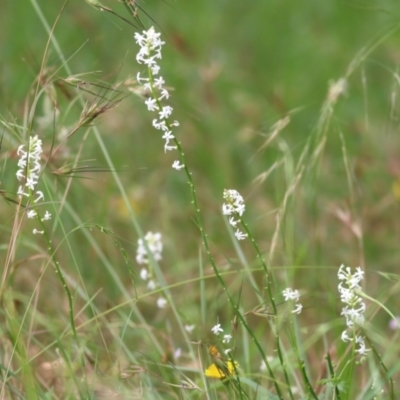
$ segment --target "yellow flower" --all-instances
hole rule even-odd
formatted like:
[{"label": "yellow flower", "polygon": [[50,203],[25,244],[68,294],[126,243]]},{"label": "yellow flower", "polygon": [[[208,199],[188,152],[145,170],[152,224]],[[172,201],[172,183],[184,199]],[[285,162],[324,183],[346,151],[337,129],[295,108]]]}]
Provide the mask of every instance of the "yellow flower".
[{"label": "yellow flower", "polygon": [[232,375],[240,365],[236,362],[232,363],[231,361],[227,361],[226,363],[217,363],[221,365],[219,366],[215,363],[211,364],[205,371],[205,376],[209,378],[219,379],[223,379],[230,375]]}]

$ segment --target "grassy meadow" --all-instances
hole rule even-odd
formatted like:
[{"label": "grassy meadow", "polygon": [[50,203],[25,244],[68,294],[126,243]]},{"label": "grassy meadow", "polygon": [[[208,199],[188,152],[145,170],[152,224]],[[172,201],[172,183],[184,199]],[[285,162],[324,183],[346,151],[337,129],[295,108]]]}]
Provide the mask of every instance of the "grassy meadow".
[{"label": "grassy meadow", "polygon": [[1,280],[0,293],[0,399],[314,399],[400,399],[400,273],[400,8],[395,0],[365,1],[190,1],[70,0],[66,2],[28,0],[4,2],[0,16],[0,119],[1,136],[0,219]]}]

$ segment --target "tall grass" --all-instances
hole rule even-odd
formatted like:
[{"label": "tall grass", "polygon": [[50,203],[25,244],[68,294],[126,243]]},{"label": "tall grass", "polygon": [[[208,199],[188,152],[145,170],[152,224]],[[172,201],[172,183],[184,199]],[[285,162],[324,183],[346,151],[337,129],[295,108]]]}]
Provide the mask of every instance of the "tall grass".
[{"label": "tall grass", "polygon": [[[365,202],[357,158],[361,158],[363,140],[372,164],[379,141],[370,134],[370,126],[377,117],[370,108],[365,66],[372,54],[397,33],[397,26],[381,31],[350,60],[342,77],[331,82],[310,130],[299,134],[293,126],[303,106],[281,114],[253,151],[246,143],[246,131],[223,142],[213,137],[219,133],[207,115],[197,121],[190,113],[193,87],[170,86],[180,71],[169,48],[178,41],[163,34],[147,10],[135,2],[124,0],[121,8],[89,0],[93,14],[99,11],[134,30],[131,43],[137,64],[130,64],[131,74],[99,77],[99,72],[74,71],[69,64],[80,55],[66,56],[56,30],[64,15],[64,6],[51,27],[38,1],[29,1],[48,36],[38,71],[19,114],[5,111],[2,117],[2,242],[3,266],[1,286],[1,399],[99,398],[278,399],[396,399],[400,390],[396,378],[400,367],[397,360],[399,323],[395,299],[399,291],[399,275],[371,263],[367,254],[378,247],[381,239],[368,228],[373,221],[381,231],[380,211],[390,208],[397,217],[396,186],[371,207],[360,207]],[[362,78],[361,97],[366,138],[354,145],[340,108],[352,95],[352,82],[359,73]],[[207,88],[221,71],[217,65],[199,68]],[[195,130],[206,124],[206,146],[197,150]],[[396,115],[397,72],[388,74],[394,83],[390,115]],[[213,90],[208,87],[205,94],[207,113],[213,113]],[[223,181],[221,191],[214,190],[213,180]],[[398,146],[397,137],[387,141]],[[286,132],[294,128],[293,138]],[[394,222],[393,235],[398,236]]]}]

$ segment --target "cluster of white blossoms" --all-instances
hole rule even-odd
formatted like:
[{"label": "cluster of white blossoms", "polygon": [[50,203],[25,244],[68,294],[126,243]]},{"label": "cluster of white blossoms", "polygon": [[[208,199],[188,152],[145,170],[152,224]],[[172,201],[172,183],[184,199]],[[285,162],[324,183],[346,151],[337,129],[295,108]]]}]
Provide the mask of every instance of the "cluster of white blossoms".
[{"label": "cluster of white blossoms", "polygon": [[[136,260],[138,264],[143,265],[149,265],[149,256],[147,250],[147,247],[156,262],[162,259],[162,249],[163,249],[161,233],[156,233],[148,232],[143,239],[138,239],[138,244],[136,256]],[[157,284],[154,279],[151,269],[143,267],[140,272],[140,276],[143,281],[147,281],[147,287],[149,290],[153,290],[157,288]],[[160,308],[165,308],[167,301],[165,298],[161,297],[157,300],[157,306]],[[147,246],[145,245],[144,241],[146,242]]]},{"label": "cluster of white blossoms", "polygon": [[[360,283],[363,279],[364,271],[362,271],[360,267],[356,267],[356,271],[353,275],[350,267],[347,267],[342,264],[339,269],[338,274],[338,278],[340,281],[338,288],[340,295],[341,301],[346,304],[341,313],[345,317],[347,328],[342,333],[341,338],[344,342],[353,341],[359,346],[355,351],[361,355],[366,355],[369,349],[366,349],[364,337],[355,334],[355,328],[364,324],[365,320],[364,313],[366,309],[366,306],[361,297],[357,295],[357,291],[361,289]],[[351,330],[351,336],[348,335],[348,330]]]},{"label": "cluster of white blossoms", "polygon": [[[225,331],[221,328],[221,324],[218,324],[211,328],[211,330],[215,336],[219,336],[220,334],[221,333]],[[232,337],[232,335],[230,334],[225,334],[222,339],[222,343],[227,344],[231,341]],[[228,349],[224,351],[227,353],[232,350],[231,349]]]},{"label": "cluster of white blossoms", "polygon": [[[158,112],[158,118],[153,119],[152,123],[155,128],[164,132],[162,137],[165,141],[164,150],[166,151],[178,149],[176,145],[169,144],[175,137],[172,133],[172,127],[180,126],[178,121],[170,121],[173,109],[170,105],[161,106],[161,100],[167,99],[171,96],[165,86],[165,81],[162,76],[158,76],[160,71],[160,67],[156,61],[162,58],[161,52],[162,47],[165,43],[160,38],[161,34],[156,32],[153,26],[148,30],[141,33],[136,32],[134,36],[136,43],[141,47],[137,54],[136,59],[139,64],[145,64],[148,68],[148,77],[141,77],[139,72],[137,78],[138,83],[143,85],[143,89],[146,97],[145,103],[149,111],[154,112]],[[185,167],[179,160],[175,160],[172,166],[176,171]]]},{"label": "cluster of white blossoms", "polygon": [[290,288],[286,288],[286,289],[282,291],[282,293],[286,302],[289,301],[293,301],[294,303],[294,308],[292,312],[293,313],[300,314],[302,310],[303,307],[301,303],[299,303],[300,294],[298,290],[293,290]]},{"label": "cluster of white blossoms", "polygon": [[[230,216],[229,223],[232,227],[236,228],[238,223],[241,219],[235,219],[235,216],[242,216],[245,210],[245,206],[243,197],[239,194],[236,190],[230,189],[229,190],[225,189],[223,194],[223,198],[227,202],[223,204],[222,209],[223,215],[227,215]],[[238,240],[242,240],[246,238],[248,234],[242,233],[238,227],[235,234],[235,235]]]},{"label": "cluster of white blossoms", "polygon": [[[151,252],[155,261],[158,261],[162,259],[162,255],[161,255],[163,247],[161,239],[162,239],[161,233],[157,233],[153,234],[152,232],[148,232],[145,236],[144,239],[146,242],[148,248]],[[148,254],[143,239],[138,239],[138,245],[136,259],[139,264],[149,264]]]},{"label": "cluster of white blossoms", "polygon": [[[22,182],[18,189],[17,193],[20,199],[24,196],[31,200],[35,204],[44,199],[44,195],[42,191],[36,189],[39,180],[41,168],[40,162],[42,151],[42,142],[36,134],[34,137],[30,137],[28,148],[29,149],[25,150],[26,145],[20,145],[17,151],[17,155],[20,156],[18,163],[19,168],[16,174],[17,179]],[[31,219],[37,217],[37,211],[33,209],[29,209],[26,216]],[[51,215],[47,210],[42,218],[42,221],[51,219]],[[43,234],[45,232],[34,229],[33,232],[35,234],[39,233]]]}]

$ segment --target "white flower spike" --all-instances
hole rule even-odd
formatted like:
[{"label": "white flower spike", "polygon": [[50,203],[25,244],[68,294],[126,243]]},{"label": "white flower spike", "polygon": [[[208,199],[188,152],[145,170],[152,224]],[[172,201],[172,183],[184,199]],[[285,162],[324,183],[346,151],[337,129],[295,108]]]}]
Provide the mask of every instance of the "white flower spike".
[{"label": "white flower spike", "polygon": [[[144,239],[147,243],[148,248],[153,255],[154,259],[157,261],[161,260],[162,256],[161,255],[163,247],[161,239],[161,234],[157,233],[153,234],[152,232],[149,232],[145,235]],[[149,262],[147,251],[146,247],[142,239],[138,239],[138,245],[136,257],[136,261],[140,264],[148,264]]]},{"label": "white flower spike", "polygon": [[[30,137],[28,147],[28,151],[24,151],[25,145],[20,145],[17,151],[17,153],[20,157],[18,164],[19,169],[16,174],[17,179],[20,181],[25,180],[24,184],[19,187],[18,192],[19,196],[25,195],[26,196],[30,196],[38,182],[39,176],[41,169],[40,163],[42,151],[42,142],[36,134],[34,137]],[[27,193],[26,189],[30,189]]]},{"label": "white flower spike", "polygon": [[[161,100],[170,98],[170,93],[164,86],[166,82],[162,76],[158,76],[160,71],[160,67],[157,60],[162,58],[162,47],[165,43],[160,38],[161,34],[156,32],[153,26],[150,29],[141,33],[135,33],[134,37],[136,42],[141,47],[136,57],[137,63],[147,65],[149,77],[145,78],[141,77],[139,72],[137,75],[137,82],[143,86],[143,91],[148,97],[145,101],[148,110],[152,112],[158,112],[158,119],[153,119],[153,126],[157,129],[166,132],[162,137],[165,141],[164,148],[164,152],[176,150],[178,146],[169,144],[175,139],[170,128],[180,125],[177,121],[169,122],[171,116],[173,111],[172,107],[168,105],[164,106],[160,104]],[[181,170],[184,166],[175,160],[172,167],[177,170]]]},{"label": "white flower spike", "polygon": [[[241,217],[245,210],[245,206],[243,198],[236,190],[232,189],[225,189],[223,195],[225,202],[222,207],[222,211],[223,215],[231,216],[229,219],[229,224],[236,228],[239,221],[240,223],[240,218],[236,219],[233,217]],[[246,233],[242,232],[237,228],[235,235],[238,240],[244,240],[248,236]]]},{"label": "white flower spike", "polygon": [[[339,269],[338,274],[339,283],[338,288],[341,300],[345,305],[342,310],[341,315],[345,316],[347,328],[341,333],[341,338],[343,342],[355,341],[358,347],[355,351],[361,355],[367,355],[367,352],[371,349],[367,349],[363,337],[355,335],[355,327],[364,325],[365,320],[364,313],[366,309],[366,306],[361,297],[357,293],[357,291],[361,290],[360,282],[362,281],[364,274],[360,267],[356,267],[356,272],[352,274],[351,268],[347,267],[342,264]],[[349,336],[348,331],[352,334]]]}]

